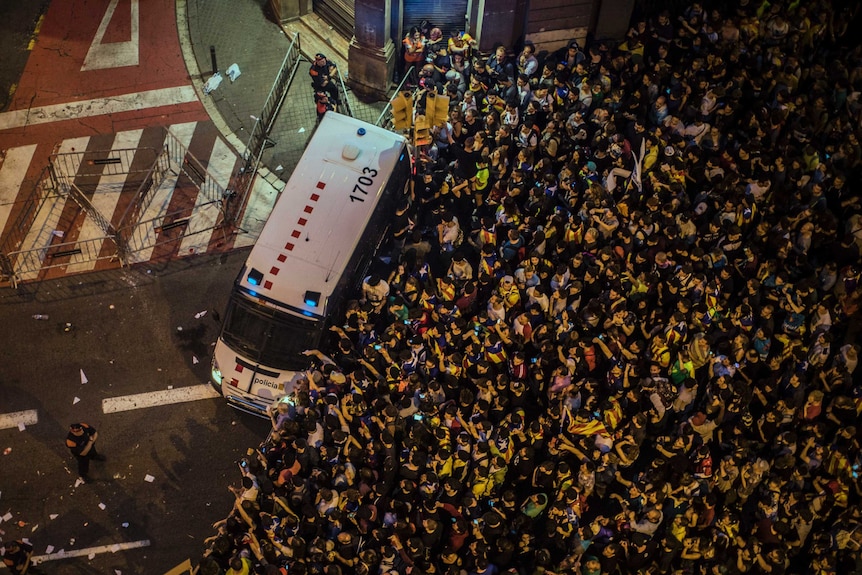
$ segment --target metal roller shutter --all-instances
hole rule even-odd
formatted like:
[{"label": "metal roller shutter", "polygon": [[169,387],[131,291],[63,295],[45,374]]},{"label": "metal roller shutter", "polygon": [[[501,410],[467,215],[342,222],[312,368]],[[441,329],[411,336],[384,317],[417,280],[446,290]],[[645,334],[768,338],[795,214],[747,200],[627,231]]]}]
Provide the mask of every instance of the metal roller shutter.
[{"label": "metal roller shutter", "polygon": [[355,9],[354,0],[314,0],[313,5],[314,13],[327,22],[338,32],[343,36],[350,39],[354,35],[355,15]]},{"label": "metal roller shutter", "polygon": [[463,31],[465,26],[468,0],[404,0],[403,34],[405,34],[414,26],[419,26],[422,20],[427,20],[442,30],[444,39],[448,39],[451,30]]}]

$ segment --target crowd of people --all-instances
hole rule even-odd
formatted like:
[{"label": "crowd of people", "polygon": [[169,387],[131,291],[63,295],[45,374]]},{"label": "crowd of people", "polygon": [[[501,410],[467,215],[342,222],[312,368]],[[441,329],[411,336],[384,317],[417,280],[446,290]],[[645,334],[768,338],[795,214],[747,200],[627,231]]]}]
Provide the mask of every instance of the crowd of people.
[{"label": "crowd of people", "polygon": [[862,495],[859,415],[862,409],[859,357],[862,215],[859,196],[862,53],[850,30],[858,5],[741,0],[712,8],[695,1],[680,14],[660,13],[635,23],[622,43],[572,41],[558,52],[538,55],[529,43],[515,56],[503,45],[486,58],[465,51],[456,60],[441,39],[423,43],[417,108],[431,91],[450,96],[450,121],[434,130],[432,144],[416,150],[418,169],[409,200],[397,206],[386,272],[371,275],[336,327],[332,349],[310,351],[311,366],[300,385],[272,409],[272,433],[243,461],[235,507],[206,545],[199,573],[560,575],[862,573]]}]

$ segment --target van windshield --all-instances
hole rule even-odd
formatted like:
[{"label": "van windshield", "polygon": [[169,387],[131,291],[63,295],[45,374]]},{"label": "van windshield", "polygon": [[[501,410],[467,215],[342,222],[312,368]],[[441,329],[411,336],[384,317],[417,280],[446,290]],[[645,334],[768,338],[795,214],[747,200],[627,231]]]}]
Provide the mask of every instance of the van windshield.
[{"label": "van windshield", "polygon": [[323,322],[299,317],[257,304],[237,294],[233,294],[229,302],[221,337],[229,347],[254,363],[280,370],[302,370],[308,367],[309,359],[301,353],[305,350],[317,348]]}]

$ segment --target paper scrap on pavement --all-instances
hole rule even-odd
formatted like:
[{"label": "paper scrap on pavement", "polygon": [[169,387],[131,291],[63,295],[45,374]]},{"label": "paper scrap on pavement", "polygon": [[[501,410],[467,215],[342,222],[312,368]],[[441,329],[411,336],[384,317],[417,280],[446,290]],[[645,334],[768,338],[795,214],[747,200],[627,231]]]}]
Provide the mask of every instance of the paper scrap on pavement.
[{"label": "paper scrap on pavement", "polygon": [[59,515],[57,514],[50,514],[49,517],[52,520],[56,519]]},{"label": "paper scrap on pavement", "polygon": [[144,480],[148,482],[153,482],[155,478],[155,477],[149,474],[146,474]]},{"label": "paper scrap on pavement", "polygon": [[117,544],[115,544],[110,547],[110,551],[113,553],[120,551],[120,546]]},{"label": "paper scrap on pavement", "polygon": [[226,74],[232,83],[241,75],[240,67],[235,63],[227,67]]},{"label": "paper scrap on pavement", "polygon": [[193,356],[193,364],[198,364],[200,363],[198,358],[195,356]]},{"label": "paper scrap on pavement", "polygon": [[306,131],[304,127],[300,127],[298,130],[298,133],[304,133]]},{"label": "paper scrap on pavement", "polygon": [[91,552],[90,554],[89,552],[88,559],[90,560],[94,559],[96,557],[96,553],[95,552]]},{"label": "paper scrap on pavement", "polygon": [[39,524],[35,524],[31,529],[31,533],[35,532],[39,527]]},{"label": "paper scrap on pavement", "polygon": [[46,554],[50,554],[54,551],[55,547],[52,545],[48,545],[46,548],[45,552]]},{"label": "paper scrap on pavement", "polygon": [[275,171],[282,171],[283,169],[283,167],[280,163],[275,169]]},{"label": "paper scrap on pavement", "polygon": [[74,397],[73,401],[73,405],[76,404],[81,401],[80,398],[76,397]]},{"label": "paper scrap on pavement", "polygon": [[105,510],[106,509],[106,505],[103,503],[99,503],[99,505],[98,505],[101,510]]},{"label": "paper scrap on pavement", "polygon": [[82,368],[80,371],[80,379],[82,384],[84,384],[88,383],[88,379],[83,370]]},{"label": "paper scrap on pavement", "polygon": [[218,88],[221,83],[223,78],[219,72],[217,72],[212,76],[210,77],[204,85],[203,89],[204,95],[209,95],[213,91]]},{"label": "paper scrap on pavement", "polygon": [[1,517],[0,518],[0,522],[5,521],[10,521],[13,517],[13,516],[11,512],[7,512],[6,514]]},{"label": "paper scrap on pavement", "polygon": [[24,422],[20,422],[19,421],[18,426],[19,431],[24,431],[26,430],[26,426]]},{"label": "paper scrap on pavement", "polygon": [[114,571],[115,575],[122,575],[122,571],[118,569],[115,569]]},{"label": "paper scrap on pavement", "polygon": [[128,528],[130,524],[128,522],[124,522],[121,525],[123,526],[121,527]]},{"label": "paper scrap on pavement", "polygon": [[203,317],[207,314],[207,310],[206,310],[196,313],[194,317],[197,319],[201,319]]},{"label": "paper scrap on pavement", "polygon": [[75,482],[74,487],[78,487],[83,484],[84,484],[84,480],[79,477],[80,478],[77,478]]}]

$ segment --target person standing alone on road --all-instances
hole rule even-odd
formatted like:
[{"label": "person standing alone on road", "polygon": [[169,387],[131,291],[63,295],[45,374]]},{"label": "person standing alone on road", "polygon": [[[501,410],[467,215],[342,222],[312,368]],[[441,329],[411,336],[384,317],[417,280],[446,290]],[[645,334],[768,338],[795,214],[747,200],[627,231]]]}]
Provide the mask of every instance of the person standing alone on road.
[{"label": "person standing alone on road", "polygon": [[81,479],[88,483],[90,480],[88,475],[90,460],[104,461],[106,457],[96,452],[95,443],[98,437],[98,433],[95,428],[85,423],[74,423],[70,425],[70,429],[66,439],[66,445],[77,460],[78,468],[78,473]]}]

